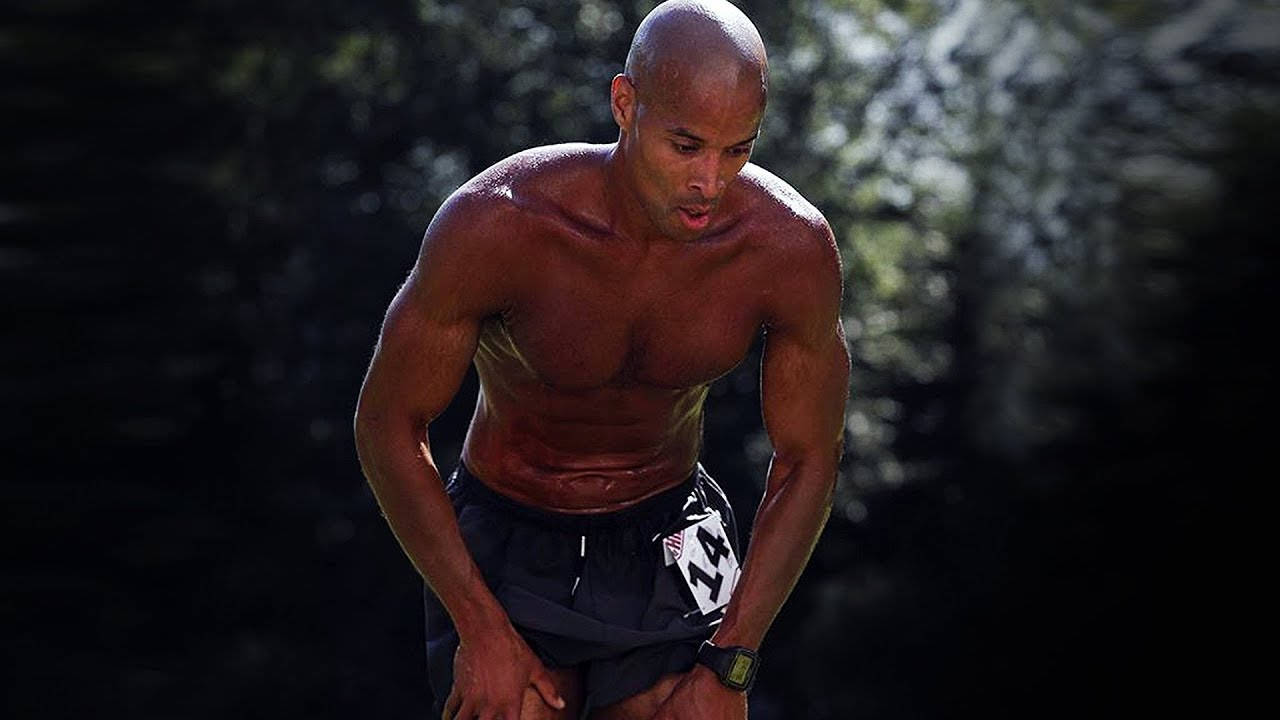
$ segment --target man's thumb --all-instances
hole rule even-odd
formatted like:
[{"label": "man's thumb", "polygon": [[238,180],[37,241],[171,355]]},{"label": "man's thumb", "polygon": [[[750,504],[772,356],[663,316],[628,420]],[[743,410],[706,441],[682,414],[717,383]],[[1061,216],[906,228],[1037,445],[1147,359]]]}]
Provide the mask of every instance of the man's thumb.
[{"label": "man's thumb", "polygon": [[535,672],[530,682],[547,704],[556,709],[563,709],[565,706],[565,702],[559,695],[548,673],[543,670],[540,670]]}]

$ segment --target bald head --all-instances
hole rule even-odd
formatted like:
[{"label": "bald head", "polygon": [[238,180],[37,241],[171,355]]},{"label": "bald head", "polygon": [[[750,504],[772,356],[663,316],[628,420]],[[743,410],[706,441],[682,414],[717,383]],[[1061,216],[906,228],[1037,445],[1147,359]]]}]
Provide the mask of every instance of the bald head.
[{"label": "bald head", "polygon": [[688,91],[716,92],[746,85],[759,88],[761,107],[767,94],[768,68],[764,45],[754,25],[740,10],[725,0],[670,0],[659,5],[645,17],[635,34],[627,57],[625,73],[634,84],[643,100],[654,102],[677,101]]}]

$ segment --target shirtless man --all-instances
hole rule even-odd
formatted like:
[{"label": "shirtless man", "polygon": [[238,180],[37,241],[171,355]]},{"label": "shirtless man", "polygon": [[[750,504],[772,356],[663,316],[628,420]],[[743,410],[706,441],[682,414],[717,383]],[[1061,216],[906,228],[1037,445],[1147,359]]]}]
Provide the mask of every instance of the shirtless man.
[{"label": "shirtless man", "polygon": [[[427,584],[428,669],[442,718],[525,720],[537,718],[745,720],[746,691],[759,660],[753,654],[800,574],[828,516],[839,458],[850,359],[840,324],[841,274],[837,248],[824,217],[785,182],[747,161],[765,109],[768,70],[762,40],[746,16],[722,0],[674,0],[658,6],[638,28],[623,72],[611,81],[611,109],[621,132],[613,145],[574,144],[532,149],[503,160],[463,185],[444,203],[427,229],[418,260],[391,304],[360,397],[354,426],[361,463],[390,526]],[[774,450],[750,546],[739,567],[732,513],[699,461],[704,402],[710,383],[736,367],[759,332],[766,333],[762,377],[763,420]],[[444,483],[430,451],[427,427],[450,402],[473,361],[481,388],[457,470]]]}]

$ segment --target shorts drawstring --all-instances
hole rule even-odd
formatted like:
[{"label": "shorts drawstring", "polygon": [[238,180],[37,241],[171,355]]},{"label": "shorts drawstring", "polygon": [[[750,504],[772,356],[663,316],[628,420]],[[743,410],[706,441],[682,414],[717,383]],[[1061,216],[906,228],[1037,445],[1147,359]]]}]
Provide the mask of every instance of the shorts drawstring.
[{"label": "shorts drawstring", "polygon": [[571,599],[575,595],[581,578],[581,574],[585,566],[586,548],[586,535],[580,535],[580,553],[579,558],[578,571],[575,577],[570,595]]}]

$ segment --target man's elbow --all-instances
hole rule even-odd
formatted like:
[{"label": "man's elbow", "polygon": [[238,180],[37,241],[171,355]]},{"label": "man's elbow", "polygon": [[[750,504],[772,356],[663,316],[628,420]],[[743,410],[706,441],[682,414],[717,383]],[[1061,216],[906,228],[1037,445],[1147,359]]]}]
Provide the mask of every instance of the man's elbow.
[{"label": "man's elbow", "polygon": [[830,506],[833,500],[841,451],[838,445],[829,451],[817,448],[789,452],[784,449],[775,449],[773,456],[769,484],[778,486],[770,489],[781,489],[781,486],[798,481],[821,493],[825,505]]},{"label": "man's elbow", "polygon": [[390,452],[394,448],[408,444],[425,447],[428,441],[427,427],[434,415],[395,404],[391,405],[366,401],[362,396],[353,416],[353,431],[357,452],[362,461],[380,452]]},{"label": "man's elbow", "polygon": [[409,427],[411,423],[395,421],[402,414],[387,403],[379,401],[376,394],[362,392],[357,402],[352,421],[354,439],[358,454],[363,462],[373,456],[382,445],[393,440],[400,426]]}]

